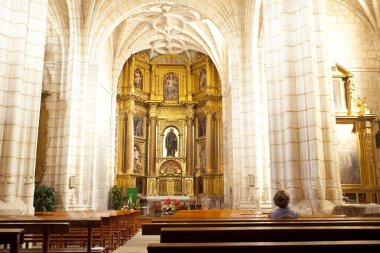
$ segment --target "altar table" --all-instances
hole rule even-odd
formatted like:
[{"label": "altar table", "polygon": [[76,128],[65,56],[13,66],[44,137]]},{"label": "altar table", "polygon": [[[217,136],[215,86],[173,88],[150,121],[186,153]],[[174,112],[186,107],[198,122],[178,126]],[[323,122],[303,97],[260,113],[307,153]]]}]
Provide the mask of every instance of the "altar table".
[{"label": "altar table", "polygon": [[190,197],[188,196],[148,196],[147,199],[147,210],[146,214],[149,215],[154,215],[158,213],[156,209],[160,206],[157,206],[163,203],[169,199],[171,199],[171,201],[178,201],[180,204],[180,206],[184,206],[185,208],[189,209],[190,205]]}]

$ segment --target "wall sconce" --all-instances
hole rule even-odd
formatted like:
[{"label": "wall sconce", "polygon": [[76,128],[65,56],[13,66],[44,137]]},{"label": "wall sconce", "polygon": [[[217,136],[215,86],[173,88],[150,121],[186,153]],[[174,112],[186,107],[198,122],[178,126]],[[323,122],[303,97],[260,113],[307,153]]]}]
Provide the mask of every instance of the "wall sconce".
[{"label": "wall sconce", "polygon": [[75,188],[75,176],[70,176],[69,179],[69,187],[70,189]]},{"label": "wall sconce", "polygon": [[252,174],[248,174],[248,186],[250,187],[254,187],[254,175]]}]

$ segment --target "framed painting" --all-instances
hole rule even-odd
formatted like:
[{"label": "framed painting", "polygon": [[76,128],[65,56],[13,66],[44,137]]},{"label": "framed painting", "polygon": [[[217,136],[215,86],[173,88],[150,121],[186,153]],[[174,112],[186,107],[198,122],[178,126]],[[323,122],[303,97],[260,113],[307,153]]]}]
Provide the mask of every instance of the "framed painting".
[{"label": "framed painting", "polygon": [[344,201],[347,203],[356,203],[357,201],[357,194],[355,193],[345,193],[344,196]]},{"label": "framed painting", "polygon": [[144,137],[144,119],[141,117],[134,116],[133,120],[134,130],[134,136],[140,137]]},{"label": "framed painting", "polygon": [[164,90],[164,99],[167,100],[177,100],[179,96],[179,82],[178,75],[172,72],[170,72],[164,76],[163,84]]},{"label": "framed painting", "polygon": [[353,81],[352,83],[353,74],[341,65],[337,63],[332,68],[332,88],[334,99],[335,106],[335,110],[338,115],[351,115],[352,111],[352,101]]},{"label": "framed painting", "polygon": [[346,91],[344,83],[342,79],[340,78],[334,78],[333,81],[333,89],[334,97],[335,109],[338,111],[347,111],[347,102]]},{"label": "framed painting", "polygon": [[337,124],[337,135],[338,147],[339,163],[339,167],[341,179],[341,184],[361,184],[361,177],[359,157],[358,140],[358,136],[355,123],[348,123],[344,124]]}]

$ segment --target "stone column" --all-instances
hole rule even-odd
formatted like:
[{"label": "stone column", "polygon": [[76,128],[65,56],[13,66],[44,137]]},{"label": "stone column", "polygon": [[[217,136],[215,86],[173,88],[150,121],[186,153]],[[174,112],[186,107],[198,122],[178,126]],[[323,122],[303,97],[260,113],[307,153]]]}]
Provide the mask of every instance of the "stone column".
[{"label": "stone column", "polygon": [[[267,75],[268,90],[269,128],[270,140],[272,188],[274,191],[280,188],[288,189],[293,206],[302,210],[309,210],[310,214],[326,213],[331,212],[332,205],[330,201],[337,203],[342,199],[339,174],[334,172],[339,169],[336,162],[335,128],[335,108],[333,102],[333,94],[330,82],[332,77],[328,59],[323,30],[326,18],[326,1],[298,1],[297,4],[289,5],[288,1],[282,0],[269,0],[263,2],[264,38],[266,62]],[[285,8],[287,15],[282,15]],[[301,34],[304,36],[294,36],[294,34]]]},{"label": "stone column", "polygon": [[34,210],[33,203],[34,184],[35,164],[42,85],[44,56],[46,37],[46,28],[48,9],[48,1],[35,1],[31,5],[30,1],[2,1],[0,5],[0,13],[3,13],[0,27],[1,41],[0,48],[1,54],[5,56],[0,62],[0,92],[1,96],[0,105],[0,124],[2,128],[0,134],[0,181],[0,214],[33,214]]}]

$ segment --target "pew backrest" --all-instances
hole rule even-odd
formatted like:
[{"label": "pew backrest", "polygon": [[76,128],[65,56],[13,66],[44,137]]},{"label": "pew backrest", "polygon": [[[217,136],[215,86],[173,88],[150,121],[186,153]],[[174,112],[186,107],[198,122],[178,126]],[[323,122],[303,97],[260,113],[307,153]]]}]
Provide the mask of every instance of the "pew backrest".
[{"label": "pew backrest", "polygon": [[51,234],[61,234],[68,233],[69,231],[69,223],[65,222],[40,222],[42,221],[36,222],[29,222],[31,221],[23,222],[18,221],[16,222],[9,221],[7,222],[0,222],[0,228],[19,228],[24,229],[25,234],[42,234],[46,233]]},{"label": "pew backrest", "polygon": [[288,220],[284,221],[274,221],[242,222],[224,222],[216,221],[212,222],[208,221],[204,222],[178,222],[148,223],[142,224],[142,235],[159,235],[162,227],[167,227],[242,227],[265,226],[380,226],[380,220],[375,220],[371,221],[369,220],[361,221],[339,220],[333,221],[319,220],[315,221],[295,220]]},{"label": "pew backrest", "polygon": [[293,226],[295,227],[287,226],[278,227],[270,226],[265,227],[184,227],[162,228],[161,231],[160,242],[164,243],[181,242],[185,243],[200,242],[266,242],[275,241],[279,242],[294,241],[330,241],[353,240],[380,240],[380,226]]},{"label": "pew backrest", "polygon": [[378,252],[380,248],[380,240],[374,240],[372,241],[364,240],[362,241],[319,241],[297,242],[242,242],[238,243],[230,242],[208,243],[152,243],[148,244],[147,249],[148,253],[191,253],[195,252],[200,253],[253,253],[251,252],[260,253],[308,253],[346,253],[369,252]]}]

